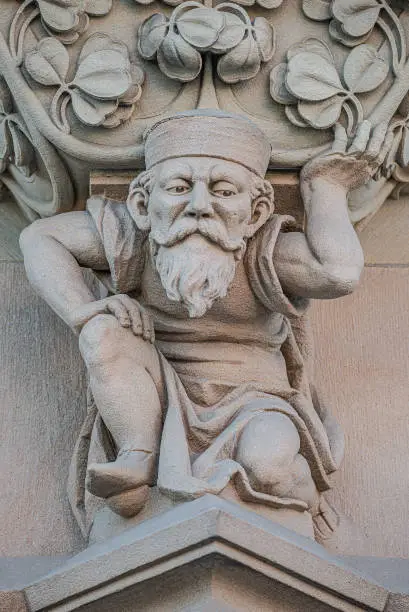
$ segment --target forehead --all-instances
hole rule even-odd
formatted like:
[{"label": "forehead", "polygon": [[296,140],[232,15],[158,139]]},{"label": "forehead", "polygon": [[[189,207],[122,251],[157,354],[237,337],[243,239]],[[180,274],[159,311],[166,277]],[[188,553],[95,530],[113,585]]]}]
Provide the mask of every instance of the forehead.
[{"label": "forehead", "polygon": [[156,176],[162,182],[176,177],[180,177],[194,181],[199,180],[211,181],[218,180],[229,180],[244,185],[251,184],[252,173],[246,168],[238,163],[211,157],[194,157],[183,157],[162,161],[156,168]]}]

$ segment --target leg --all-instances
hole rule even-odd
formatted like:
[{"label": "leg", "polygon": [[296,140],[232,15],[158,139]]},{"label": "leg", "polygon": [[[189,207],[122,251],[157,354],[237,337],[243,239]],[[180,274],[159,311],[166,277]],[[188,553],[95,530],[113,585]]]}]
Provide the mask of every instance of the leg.
[{"label": "leg", "polygon": [[253,418],[244,428],[237,445],[236,460],[245,468],[251,483],[255,490],[280,497],[290,497],[304,501],[311,507],[316,504],[318,495],[308,464],[304,457],[299,454],[300,446],[300,439],[296,428],[289,417],[281,413],[272,411],[263,413]]},{"label": "leg", "polygon": [[85,325],[80,335],[80,349],[90,375],[90,384],[98,409],[118,448],[118,460],[112,463],[90,466],[88,472],[87,487],[95,495],[107,498],[144,484],[153,484],[156,462],[159,446],[162,421],[162,412],[163,388],[158,354],[153,346],[139,337],[135,337],[130,330],[122,327],[112,315],[97,315]]}]

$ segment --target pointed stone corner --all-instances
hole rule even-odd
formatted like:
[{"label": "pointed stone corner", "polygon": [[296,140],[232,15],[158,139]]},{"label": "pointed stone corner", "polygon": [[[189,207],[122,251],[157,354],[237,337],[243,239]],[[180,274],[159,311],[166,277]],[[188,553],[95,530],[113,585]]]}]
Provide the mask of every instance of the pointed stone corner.
[{"label": "pointed stone corner", "polygon": [[[194,501],[183,504],[101,543],[96,544],[65,562],[62,566],[22,589],[28,610],[83,610],[89,612],[149,610],[171,611],[226,610],[276,610],[304,612],[323,612],[333,609],[349,611],[354,610],[398,611],[409,610],[405,596],[391,594],[388,589],[349,565],[340,557],[333,556],[315,542],[223,499],[208,495]],[[400,607],[393,607],[397,601]]]}]

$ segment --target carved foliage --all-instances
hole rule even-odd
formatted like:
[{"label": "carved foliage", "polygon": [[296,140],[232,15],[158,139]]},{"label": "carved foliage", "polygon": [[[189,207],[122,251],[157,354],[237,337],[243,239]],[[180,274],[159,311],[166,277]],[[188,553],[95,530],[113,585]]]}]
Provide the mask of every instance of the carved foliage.
[{"label": "carved foliage", "polygon": [[399,9],[399,1],[389,2],[385,0],[303,0],[303,11],[311,19],[319,21],[329,20],[329,33],[334,40],[348,47],[355,47],[367,41],[375,27],[379,28],[384,34],[390,46],[392,55],[393,69],[396,75],[401,71],[406,59],[406,36],[399,19],[393,9],[395,4]]},{"label": "carved foliage", "polygon": [[173,11],[169,19],[162,14],[157,13],[151,16],[142,23],[139,30],[138,43],[138,51],[145,59],[152,60],[156,59],[162,72],[170,78],[184,82],[191,81],[198,76],[202,68],[202,54],[209,53],[222,56],[218,61],[217,70],[219,77],[227,83],[233,83],[254,77],[258,72],[262,62],[268,61],[274,54],[274,30],[265,18],[259,16],[252,22],[246,12],[240,7],[231,3],[224,3],[215,8],[207,8],[196,2],[187,2]]},{"label": "carved foliage", "polygon": [[72,80],[67,82],[70,65],[69,56],[64,46],[55,38],[46,38],[40,41],[35,50],[26,56],[25,66],[31,77],[44,86],[59,86],[51,104],[51,115],[55,123],[66,132],[70,131],[66,114],[67,106],[70,101],[75,114],[82,123],[91,126],[115,127],[130,117],[134,109],[134,105],[141,96],[141,87],[144,77],[143,71],[130,63],[128,49],[122,42],[112,40],[108,35],[97,33],[89,38],[84,45],[79,56],[76,71]]},{"label": "carved foliage", "polygon": [[389,65],[374,47],[367,44],[360,45],[351,51],[345,62],[342,75],[338,74],[331,51],[324,43],[316,39],[308,39],[291,47],[287,53],[287,62],[276,66],[271,73],[271,94],[274,100],[286,106],[286,113],[291,122],[300,127],[313,127],[317,129],[327,129],[338,121],[343,110],[347,117],[349,132],[353,132],[356,126],[363,118],[362,106],[356,94],[372,91],[384,81],[389,71]]},{"label": "carved foliage", "polygon": [[26,0],[22,5],[21,9],[37,4],[38,9],[43,26],[50,35],[55,37],[65,44],[72,44],[77,40],[82,33],[86,31],[89,25],[89,16],[102,16],[108,14],[112,7],[112,0]]},{"label": "carved foliage", "polygon": [[4,173],[9,165],[12,164],[18,168],[25,176],[30,176],[33,170],[35,157],[33,145],[25,134],[23,124],[18,114],[13,111],[13,102],[9,91],[2,78],[0,81],[0,174]]}]

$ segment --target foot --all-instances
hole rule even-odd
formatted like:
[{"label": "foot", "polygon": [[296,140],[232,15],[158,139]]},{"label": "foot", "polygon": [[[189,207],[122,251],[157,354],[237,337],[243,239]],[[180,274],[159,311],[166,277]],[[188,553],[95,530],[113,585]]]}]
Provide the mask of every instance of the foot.
[{"label": "foot", "polygon": [[156,462],[156,454],[143,451],[124,451],[120,453],[115,461],[107,463],[93,464],[89,466],[87,471],[86,486],[87,490],[94,495],[105,499],[117,496],[145,485],[149,485],[153,484]]},{"label": "foot", "polygon": [[144,506],[149,496],[150,487],[147,485],[143,485],[134,489],[128,490],[122,493],[115,495],[113,495],[105,499],[106,503],[111,510],[117,514],[125,518],[131,518],[140,512]]}]

